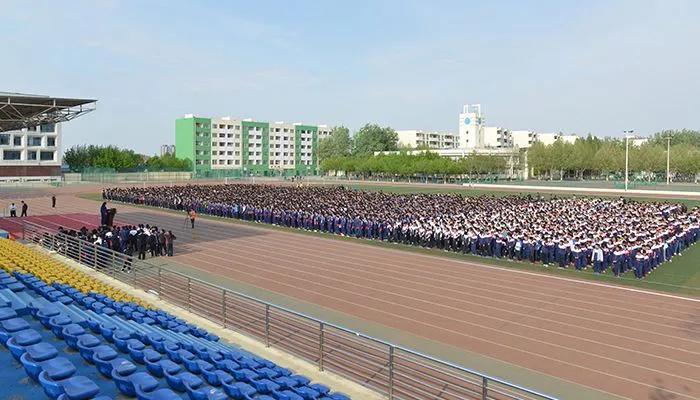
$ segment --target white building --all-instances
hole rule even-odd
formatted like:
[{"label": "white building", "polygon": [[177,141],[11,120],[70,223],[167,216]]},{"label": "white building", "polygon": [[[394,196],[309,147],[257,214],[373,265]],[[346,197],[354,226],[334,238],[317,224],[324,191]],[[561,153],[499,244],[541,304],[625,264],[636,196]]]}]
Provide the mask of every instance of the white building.
[{"label": "white building", "polygon": [[528,130],[515,130],[511,132],[511,136],[512,146],[520,149],[529,148],[536,139],[537,135],[534,131]]},{"label": "white building", "polygon": [[61,163],[60,151],[61,137],[61,123],[50,123],[38,126],[0,133],[0,164],[4,167],[40,167],[53,170],[60,169]]},{"label": "white building", "polygon": [[509,148],[513,147],[513,144],[511,134],[509,130],[499,127],[483,127],[482,131],[483,135],[483,148]]},{"label": "white building", "polygon": [[467,105],[469,104],[463,106],[462,112],[459,114],[458,131],[458,148],[484,148],[483,125],[483,118],[481,112],[481,104]]},{"label": "white building", "polygon": [[426,131],[420,130],[398,130],[397,133],[399,146],[414,148],[423,147],[427,147],[432,149],[451,148],[456,148],[458,143],[454,134],[449,132]]}]

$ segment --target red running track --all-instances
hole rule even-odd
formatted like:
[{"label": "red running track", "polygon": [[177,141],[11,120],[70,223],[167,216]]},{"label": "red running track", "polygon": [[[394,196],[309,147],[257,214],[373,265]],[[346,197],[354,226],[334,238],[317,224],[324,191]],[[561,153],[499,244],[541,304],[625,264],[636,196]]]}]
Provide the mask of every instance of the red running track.
[{"label": "red running track", "polygon": [[[226,277],[477,353],[579,384],[631,399],[653,398],[700,399],[700,299],[690,298],[507,269],[366,245],[361,242],[340,241],[267,229],[254,226],[199,219],[195,236],[182,223],[183,217],[160,211],[119,205],[118,223],[149,223],[172,230],[178,236],[176,261],[213,275]],[[99,203],[66,195],[60,197],[62,217],[38,217],[47,224],[94,223],[95,219],[70,214],[97,210]],[[39,214],[52,210],[36,207]]]}]

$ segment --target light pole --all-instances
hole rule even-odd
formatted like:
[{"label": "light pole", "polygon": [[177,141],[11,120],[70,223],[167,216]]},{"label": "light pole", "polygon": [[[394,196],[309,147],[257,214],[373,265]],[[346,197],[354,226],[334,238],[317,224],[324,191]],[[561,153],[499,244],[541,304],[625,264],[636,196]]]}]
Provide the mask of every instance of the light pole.
[{"label": "light pole", "polygon": [[671,136],[669,135],[666,137],[667,141],[667,151],[666,180],[666,184],[670,186],[670,146]]},{"label": "light pole", "polygon": [[625,142],[626,146],[625,151],[625,189],[623,190],[627,191],[628,189],[628,179],[629,157],[629,139],[635,137],[633,136],[634,130],[626,130],[622,132],[625,134]]}]

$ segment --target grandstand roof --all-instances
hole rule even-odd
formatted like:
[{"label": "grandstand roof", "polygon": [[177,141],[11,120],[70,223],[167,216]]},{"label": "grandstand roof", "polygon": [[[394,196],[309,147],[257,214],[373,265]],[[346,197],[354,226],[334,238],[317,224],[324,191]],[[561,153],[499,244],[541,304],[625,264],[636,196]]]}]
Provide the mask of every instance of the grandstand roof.
[{"label": "grandstand roof", "polygon": [[95,109],[96,99],[86,99],[64,98],[18,93],[0,92],[0,132],[16,130],[48,123],[55,123],[68,121]]}]

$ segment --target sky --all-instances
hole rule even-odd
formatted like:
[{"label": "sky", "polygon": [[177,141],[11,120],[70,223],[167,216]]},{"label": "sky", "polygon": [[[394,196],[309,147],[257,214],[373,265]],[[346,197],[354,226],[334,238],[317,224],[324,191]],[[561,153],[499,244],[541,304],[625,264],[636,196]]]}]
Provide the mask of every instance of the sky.
[{"label": "sky", "polygon": [[400,129],[424,129],[456,132],[461,105],[480,103],[489,126],[552,132],[621,136],[623,130],[633,129],[642,136],[673,128],[700,128],[700,1],[612,1],[515,1],[332,1],[160,1],[74,0],[68,1],[0,0],[0,91],[98,99],[97,110],[64,125],[63,149],[76,144],[111,144],[149,154],[157,154],[161,145],[174,143],[175,119],[188,113],[208,117],[231,116],[235,118],[342,125],[354,131],[368,122]]}]

